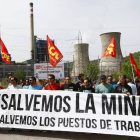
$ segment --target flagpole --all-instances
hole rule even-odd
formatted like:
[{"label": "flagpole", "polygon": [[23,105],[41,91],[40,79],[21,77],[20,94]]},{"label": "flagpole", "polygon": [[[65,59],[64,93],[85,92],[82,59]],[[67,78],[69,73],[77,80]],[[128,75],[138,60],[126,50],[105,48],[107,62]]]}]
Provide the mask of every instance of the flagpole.
[{"label": "flagpole", "polygon": [[[135,87],[136,85],[136,83],[134,77],[134,73],[132,63],[131,65],[133,77]],[[136,87],[136,91],[137,93],[137,89]]]},{"label": "flagpole", "polygon": [[[46,42],[47,48],[46,53],[47,51],[47,57],[46,55],[47,62],[46,60],[47,64],[47,80],[48,78],[48,64],[49,60],[48,55],[48,39]],[[47,34],[47,36],[48,36],[48,35]]]}]

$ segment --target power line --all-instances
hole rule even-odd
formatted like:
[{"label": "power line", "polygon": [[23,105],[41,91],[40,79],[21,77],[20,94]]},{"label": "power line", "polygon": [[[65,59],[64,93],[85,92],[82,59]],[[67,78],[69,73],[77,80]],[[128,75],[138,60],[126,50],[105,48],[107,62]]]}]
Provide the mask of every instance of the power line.
[{"label": "power line", "polygon": [[[87,30],[100,29],[112,29],[125,28],[140,28],[140,26],[135,26],[131,27],[105,27],[107,28],[102,27],[88,28],[83,28],[85,29],[81,28],[80,29],[81,30]],[[79,29],[75,29],[74,28],[68,29],[61,29],[63,28],[57,29],[43,28],[36,28],[33,30],[76,30],[77,31],[78,30],[79,32]],[[21,29],[22,30],[26,30],[24,29],[30,30],[30,28],[14,28],[2,27],[2,29],[10,29],[17,30]]]}]

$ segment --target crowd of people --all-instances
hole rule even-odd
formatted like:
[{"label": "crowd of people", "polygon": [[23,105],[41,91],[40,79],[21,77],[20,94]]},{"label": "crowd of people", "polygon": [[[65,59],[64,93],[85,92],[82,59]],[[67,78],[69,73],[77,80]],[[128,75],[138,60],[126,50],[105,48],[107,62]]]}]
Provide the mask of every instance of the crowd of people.
[{"label": "crowd of people", "polygon": [[[95,79],[91,80],[91,78],[89,77],[84,78],[84,74],[79,74],[78,79],[80,80],[75,84],[76,83],[72,83],[72,80],[70,76],[66,76],[63,83],[60,83],[59,80],[56,80],[54,75],[52,74],[51,73],[48,77],[48,80],[43,81],[43,80],[34,78],[36,77],[30,77],[30,78],[25,80],[25,83],[23,79],[20,79],[20,84],[18,84],[18,80],[16,77],[12,76],[11,75],[8,79],[9,83],[7,89],[19,89],[38,90],[56,90],[75,91],[89,93],[96,93],[100,94],[105,93],[107,94],[112,93],[116,93],[130,95],[135,95],[139,96],[140,94],[140,76],[137,74],[135,74],[133,82],[131,79],[127,79],[125,75],[122,75],[118,77],[118,83],[110,74],[109,76],[101,75],[100,78],[100,84],[97,84],[97,80]],[[9,132],[14,130],[16,129],[12,128],[8,130],[10,131]],[[0,89],[5,89],[1,86],[0,84]],[[18,129],[18,131],[21,131],[21,129]]]},{"label": "crowd of people", "polygon": [[[7,88],[8,89],[20,89],[39,90],[59,90],[74,91],[92,93],[121,93],[129,95],[140,95],[140,76],[137,74],[135,74],[133,82],[131,79],[126,79],[128,78],[124,75],[119,76],[118,79],[118,83],[110,74],[109,76],[103,75],[100,76],[100,84],[97,84],[97,80],[95,79],[91,80],[91,78],[89,77],[84,78],[84,74],[79,74],[78,79],[80,80],[76,83],[72,83],[72,80],[70,76],[66,76],[63,83],[60,83],[59,80],[55,79],[55,77],[52,73],[48,76],[48,80],[43,81],[43,80],[34,78],[36,77],[31,77],[24,82],[24,81],[22,78],[20,81],[20,85],[18,85],[17,81],[19,80],[15,77],[11,76],[9,78],[9,84]],[[2,90],[3,88],[0,85],[0,87]]]}]

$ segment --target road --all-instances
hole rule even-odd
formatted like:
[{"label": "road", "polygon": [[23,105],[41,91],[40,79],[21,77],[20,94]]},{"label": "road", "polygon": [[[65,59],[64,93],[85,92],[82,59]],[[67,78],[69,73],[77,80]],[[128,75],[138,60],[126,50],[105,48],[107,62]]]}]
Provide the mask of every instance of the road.
[{"label": "road", "polygon": [[97,134],[90,134],[82,133],[66,132],[53,132],[51,133],[45,132],[34,130],[31,132],[28,131],[30,130],[23,130],[20,132],[16,131],[10,132],[8,132],[8,129],[1,129],[0,132],[0,140],[94,140],[92,139],[97,140],[125,140],[123,139],[130,140],[136,140],[140,139],[138,137],[134,137],[120,136],[111,135]]}]

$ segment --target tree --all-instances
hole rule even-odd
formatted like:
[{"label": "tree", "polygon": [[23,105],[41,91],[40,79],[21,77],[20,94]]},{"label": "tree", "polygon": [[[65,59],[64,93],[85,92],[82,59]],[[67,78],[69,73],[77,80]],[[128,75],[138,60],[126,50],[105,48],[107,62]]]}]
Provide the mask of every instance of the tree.
[{"label": "tree", "polygon": [[122,73],[115,72],[111,74],[114,80],[115,78],[118,82],[118,79],[121,74]]},{"label": "tree", "polygon": [[1,82],[2,87],[5,89],[8,87],[9,81],[8,83],[8,78],[2,78],[0,82]]},{"label": "tree", "polygon": [[132,73],[131,62],[129,61],[122,64],[121,74],[126,76],[127,78],[132,79],[133,77]]},{"label": "tree", "polygon": [[[128,56],[124,57],[124,61],[126,62],[122,63],[122,65],[121,72],[119,73],[115,72],[110,75],[114,76],[112,77],[117,80],[120,75],[126,75],[127,78],[133,79],[132,67],[133,67],[134,75],[136,73],[133,65],[131,68],[131,65],[130,58],[131,57]],[[137,65],[140,71],[140,66],[139,62],[140,52],[136,52],[132,54],[134,59],[135,59]]]},{"label": "tree", "polygon": [[17,79],[18,77],[18,84],[20,79],[24,79],[25,81],[25,74],[24,70],[20,69],[20,70],[15,71],[14,75]]},{"label": "tree", "polygon": [[83,73],[84,73],[85,79],[88,75],[89,77],[90,75],[91,79],[97,79],[97,77],[99,73],[99,68],[98,64],[91,62],[87,64],[86,68]]}]

